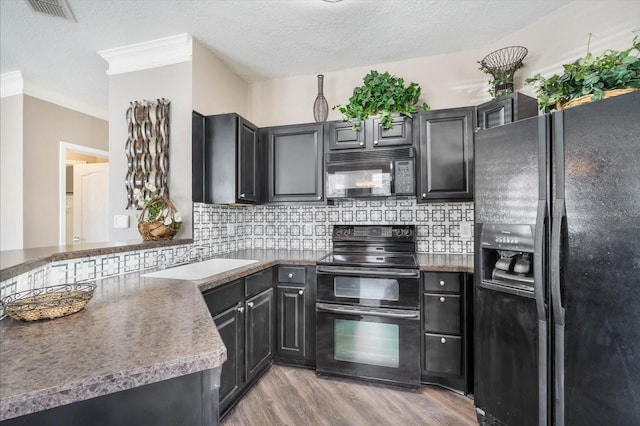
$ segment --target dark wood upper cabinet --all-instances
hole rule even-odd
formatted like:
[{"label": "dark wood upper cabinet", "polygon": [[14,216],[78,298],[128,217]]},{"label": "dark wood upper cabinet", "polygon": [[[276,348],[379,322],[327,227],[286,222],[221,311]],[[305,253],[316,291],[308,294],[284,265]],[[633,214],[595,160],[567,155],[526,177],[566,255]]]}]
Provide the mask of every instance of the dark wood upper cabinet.
[{"label": "dark wood upper cabinet", "polygon": [[264,191],[266,195],[266,202],[302,202],[319,201],[323,199],[323,157],[324,129],[323,124],[303,124],[260,129],[266,153],[266,175]]},{"label": "dark wood upper cabinet", "polygon": [[490,101],[477,106],[477,124],[480,129],[487,129],[538,115],[538,103],[536,99],[517,92],[510,94]]},{"label": "dark wood upper cabinet", "polygon": [[258,179],[260,171],[258,128],[247,120],[236,114],[225,114],[208,116],[204,117],[194,112],[192,118],[192,201],[218,204],[251,203],[257,203],[259,199],[259,188]]},{"label": "dark wood upper cabinet", "polygon": [[439,201],[473,201],[473,143],[475,107],[465,107],[424,112],[414,116],[414,130],[419,136],[419,159],[418,202]]},{"label": "dark wood upper cabinet", "polygon": [[371,128],[373,133],[371,139],[374,147],[406,145],[413,145],[412,119],[404,116],[394,116],[392,123],[392,127],[389,129],[384,129],[382,124],[379,118],[373,118],[371,121]]},{"label": "dark wood upper cabinet", "polygon": [[375,117],[361,122],[361,131],[354,131],[352,123],[339,121],[335,122],[330,122],[326,125],[328,129],[327,148],[330,151],[349,149],[369,149],[377,147],[383,147],[403,145],[410,145],[414,144],[413,133],[412,119],[407,117],[398,115],[393,117],[392,127],[389,129],[384,129],[379,118]]}]

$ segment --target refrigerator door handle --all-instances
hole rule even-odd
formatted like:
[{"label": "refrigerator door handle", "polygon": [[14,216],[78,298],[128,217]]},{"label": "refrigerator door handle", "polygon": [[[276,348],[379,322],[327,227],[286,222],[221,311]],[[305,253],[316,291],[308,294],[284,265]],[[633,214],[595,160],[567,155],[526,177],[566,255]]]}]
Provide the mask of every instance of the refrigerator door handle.
[{"label": "refrigerator door handle", "polygon": [[561,280],[560,271],[561,241],[563,232],[564,220],[566,213],[564,199],[556,199],[551,237],[550,269],[551,275],[550,279],[551,289],[551,298],[552,302],[554,323],[559,326],[564,326],[565,322],[565,313],[561,298]]},{"label": "refrigerator door handle", "polygon": [[534,245],[534,262],[533,269],[534,287],[537,311],[538,316],[538,320],[546,320],[545,295],[545,277],[543,265],[545,255],[544,251],[545,239],[545,231],[548,214],[547,204],[545,200],[539,200],[538,204],[535,228]]}]

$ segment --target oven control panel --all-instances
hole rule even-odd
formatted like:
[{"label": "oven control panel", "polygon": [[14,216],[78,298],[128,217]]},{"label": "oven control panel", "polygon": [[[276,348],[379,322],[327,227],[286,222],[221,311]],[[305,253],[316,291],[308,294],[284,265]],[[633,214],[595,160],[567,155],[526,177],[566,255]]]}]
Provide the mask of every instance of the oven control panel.
[{"label": "oven control panel", "polygon": [[413,240],[415,236],[415,225],[385,225],[381,226],[363,225],[334,225],[333,232],[333,239],[338,240],[342,239],[357,240],[381,239],[388,240]]}]

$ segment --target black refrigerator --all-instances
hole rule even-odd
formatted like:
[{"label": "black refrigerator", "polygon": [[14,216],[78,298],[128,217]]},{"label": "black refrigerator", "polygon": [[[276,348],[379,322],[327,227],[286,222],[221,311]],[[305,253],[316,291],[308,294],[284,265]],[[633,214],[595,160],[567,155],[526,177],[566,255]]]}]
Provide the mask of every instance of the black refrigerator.
[{"label": "black refrigerator", "polygon": [[480,425],[640,425],[640,91],[627,94],[477,132],[475,136],[475,240],[474,397]]}]

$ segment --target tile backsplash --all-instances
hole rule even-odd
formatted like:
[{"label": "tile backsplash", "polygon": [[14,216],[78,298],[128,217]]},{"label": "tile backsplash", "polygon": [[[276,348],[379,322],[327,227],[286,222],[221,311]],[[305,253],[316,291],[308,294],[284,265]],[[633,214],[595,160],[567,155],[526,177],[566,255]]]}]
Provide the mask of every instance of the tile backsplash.
[{"label": "tile backsplash", "polygon": [[333,224],[415,224],[417,231],[417,251],[425,253],[446,253],[473,254],[473,237],[461,238],[461,225],[473,226],[474,214],[473,203],[439,203],[417,204],[415,199],[389,199],[382,200],[347,200],[338,202],[334,205],[268,205],[235,207],[194,203],[194,242],[209,248],[212,254],[248,248],[323,250],[331,250],[331,232]]},{"label": "tile backsplash", "polygon": [[[446,253],[473,254],[473,237],[463,238],[460,231],[461,225],[473,226],[474,214],[473,203],[441,203],[417,204],[415,199],[389,199],[383,200],[342,200],[333,205],[266,205],[239,207],[194,203],[194,245],[204,246],[203,255],[207,257],[236,250],[256,248],[302,250],[331,250],[331,232],[333,224],[416,224],[417,251],[425,253]],[[184,261],[191,245],[177,245],[165,247],[65,260],[38,267],[25,273],[0,282],[0,298],[20,291],[31,290],[51,285],[86,281],[155,268],[162,257],[167,266]],[[3,313],[0,308],[0,319]]]}]

